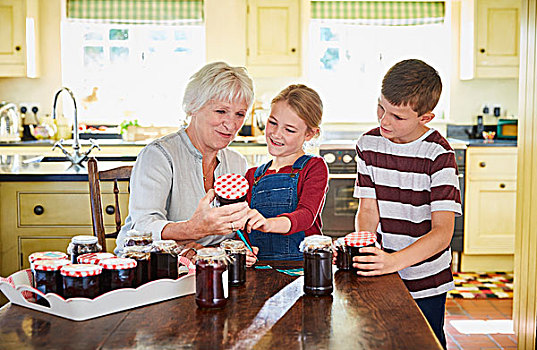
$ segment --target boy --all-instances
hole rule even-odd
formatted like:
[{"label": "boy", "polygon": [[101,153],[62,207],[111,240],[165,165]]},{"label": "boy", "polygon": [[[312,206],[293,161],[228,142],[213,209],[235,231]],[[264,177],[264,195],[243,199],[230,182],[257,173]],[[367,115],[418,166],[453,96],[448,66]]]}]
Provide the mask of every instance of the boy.
[{"label": "boy", "polygon": [[461,215],[461,203],[454,152],[444,137],[438,132],[425,125],[435,117],[432,112],[440,97],[442,86],[440,78],[436,70],[420,60],[411,59],[397,63],[386,74],[382,83],[381,95],[378,101],[377,114],[380,126],[362,135],[357,142],[357,178],[354,196],[360,199],[355,225],[357,231],[377,232],[383,250],[372,247],[361,248],[360,252],[374,255],[354,258],[354,267],[361,269],[360,275],[369,276],[386,274],[398,271],[408,289],[425,316],[443,347],[446,348],[444,324],[446,293],[454,287],[450,266],[451,260],[450,242],[452,237],[455,215]]}]

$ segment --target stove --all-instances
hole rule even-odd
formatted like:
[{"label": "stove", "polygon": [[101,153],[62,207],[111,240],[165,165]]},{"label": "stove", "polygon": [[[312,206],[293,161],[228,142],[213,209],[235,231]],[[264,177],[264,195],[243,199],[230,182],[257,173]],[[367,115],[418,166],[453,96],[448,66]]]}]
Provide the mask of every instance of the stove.
[{"label": "stove", "polygon": [[319,148],[319,153],[325,160],[328,166],[330,175],[332,176],[338,174],[351,174],[355,177],[357,169],[356,154],[356,140],[338,140],[336,141],[331,141],[322,143]]}]

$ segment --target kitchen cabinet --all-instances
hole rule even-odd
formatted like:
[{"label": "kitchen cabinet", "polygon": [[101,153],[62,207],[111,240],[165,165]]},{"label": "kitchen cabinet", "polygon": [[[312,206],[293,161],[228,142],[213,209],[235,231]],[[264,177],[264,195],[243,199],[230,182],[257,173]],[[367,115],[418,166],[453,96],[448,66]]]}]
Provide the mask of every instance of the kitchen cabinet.
[{"label": "kitchen cabinet", "polygon": [[466,170],[467,168],[465,202],[464,229],[464,253],[462,259],[462,271],[482,271],[486,269],[493,271],[512,270],[515,236],[517,147],[469,147],[467,151]]},{"label": "kitchen cabinet", "polygon": [[301,57],[302,53],[301,36],[301,8],[300,0],[247,0],[247,66],[250,73],[255,77],[286,76],[301,76]]},{"label": "kitchen cabinet", "polygon": [[37,31],[38,25],[38,0],[0,0],[0,34],[0,77],[36,77],[39,75],[37,62],[39,45],[38,44],[39,40]]},{"label": "kitchen cabinet", "polygon": [[486,78],[518,78],[519,57],[520,25],[521,2],[517,0],[471,0],[462,2],[461,15],[461,56],[460,65],[461,79]]},{"label": "kitchen cabinet", "polygon": [[[18,181],[16,182],[0,182],[0,275],[6,276],[22,268],[28,267],[28,255],[36,251],[55,250],[65,251],[72,236],[86,234],[93,235],[92,227],[88,183],[84,181],[74,181],[26,182]],[[123,221],[127,217],[129,196],[127,182],[119,182],[119,195],[120,209]],[[101,187],[103,194],[103,207],[114,204],[113,183],[109,182],[102,182]],[[114,214],[105,214],[104,221],[107,232],[115,231]],[[114,240],[110,240],[107,245],[111,251],[115,246]]]}]

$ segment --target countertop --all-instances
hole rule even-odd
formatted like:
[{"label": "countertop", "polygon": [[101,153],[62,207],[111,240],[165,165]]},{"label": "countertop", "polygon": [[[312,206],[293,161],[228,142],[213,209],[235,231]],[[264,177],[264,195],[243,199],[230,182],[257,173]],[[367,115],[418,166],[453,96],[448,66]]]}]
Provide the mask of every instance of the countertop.
[{"label": "countertop", "polygon": [[[197,308],[194,294],[82,322],[75,322],[15,305],[8,304],[0,309],[0,335],[3,349],[41,348],[171,348],[208,349],[326,349],[330,348],[343,349],[357,348],[364,349],[442,349],[431,329],[397,273],[372,277],[361,277],[348,272],[336,271],[334,275],[334,290],[331,296],[313,297],[303,295],[303,278],[290,276],[274,269],[262,269],[248,268],[244,286],[229,289],[229,300],[223,309],[205,310]],[[285,269],[296,267],[284,262],[268,262],[272,267]]]},{"label": "countertop", "polygon": [[453,148],[457,148],[457,146],[462,144],[468,147],[516,147],[517,145],[517,139],[495,139],[488,141],[483,140],[485,139],[472,139],[454,138],[448,137],[447,139],[450,144]]}]

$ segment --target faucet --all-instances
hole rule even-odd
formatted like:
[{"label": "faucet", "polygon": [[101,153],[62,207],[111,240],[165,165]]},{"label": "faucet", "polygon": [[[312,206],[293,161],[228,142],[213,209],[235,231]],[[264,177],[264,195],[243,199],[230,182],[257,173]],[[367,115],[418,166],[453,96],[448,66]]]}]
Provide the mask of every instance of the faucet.
[{"label": "faucet", "polygon": [[72,146],[73,150],[73,154],[69,153],[63,146],[64,139],[61,139],[54,144],[52,150],[59,148],[70,161],[75,165],[81,165],[81,162],[85,160],[91,151],[95,148],[101,150],[98,144],[92,139],[89,140],[92,145],[84,154],[81,154],[80,149],[79,137],[78,130],[77,109],[76,100],[73,93],[70,89],[66,87],[62,87],[55,95],[53,105],[53,119],[57,118],[56,117],[56,110],[57,100],[59,96],[62,91],[67,91],[73,102],[74,108],[74,113],[73,134],[74,142]]}]

